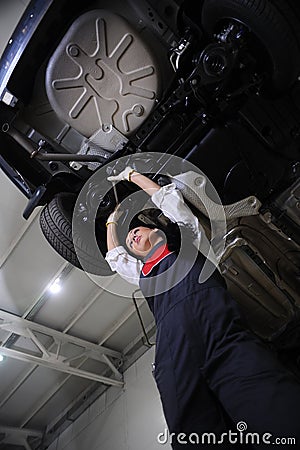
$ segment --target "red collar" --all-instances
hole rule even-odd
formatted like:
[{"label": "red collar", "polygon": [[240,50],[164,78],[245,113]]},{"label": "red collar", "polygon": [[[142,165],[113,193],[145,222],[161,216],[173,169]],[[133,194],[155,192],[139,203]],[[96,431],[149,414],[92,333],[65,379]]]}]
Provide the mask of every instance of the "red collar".
[{"label": "red collar", "polygon": [[154,251],[149,257],[144,264],[142,270],[142,275],[147,276],[157,264],[170,254],[173,253],[168,248],[166,244],[162,244],[164,245],[161,245],[157,248]]}]

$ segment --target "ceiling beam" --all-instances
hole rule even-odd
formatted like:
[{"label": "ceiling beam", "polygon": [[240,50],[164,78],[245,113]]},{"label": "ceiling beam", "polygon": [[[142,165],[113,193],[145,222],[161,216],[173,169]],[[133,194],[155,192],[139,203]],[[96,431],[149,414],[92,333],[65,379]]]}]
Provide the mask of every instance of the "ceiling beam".
[{"label": "ceiling beam", "polygon": [[[23,421],[22,426],[26,427],[29,422],[48,401],[55,395],[57,391],[61,389],[63,386],[69,379],[71,375],[68,375],[65,379],[60,382],[53,390],[48,391],[46,395],[41,399],[33,410],[28,414],[27,418]],[[137,312],[134,306],[130,306],[117,322],[105,332],[98,343],[98,345],[102,345],[108,339],[134,314]],[[65,328],[63,332],[66,333],[71,327],[75,325],[76,321],[81,318],[81,312],[74,317],[66,328]],[[90,306],[99,298],[99,294],[98,289],[95,295],[91,296],[90,300],[85,304]],[[83,360],[79,363],[77,367],[79,368],[86,362],[87,358],[83,358]],[[146,303],[145,299],[141,297],[139,307]],[[112,281],[111,281],[105,285],[107,288]],[[87,310],[84,306],[83,310],[86,311]]]},{"label": "ceiling beam", "polygon": [[[115,282],[114,277],[109,277],[103,285],[104,290],[99,292],[99,285],[95,282],[97,288],[91,295],[84,306],[70,319],[70,321],[63,331],[63,333],[67,333],[77,322],[82,316],[101,296],[109,286],[111,284]],[[30,421],[45,405],[68,381],[72,375],[68,374],[65,378],[53,387],[53,389],[48,390],[46,394],[35,406],[29,413],[27,417],[23,421],[21,427],[26,427]],[[128,309],[115,324],[106,331],[98,343],[98,345],[102,345],[108,339],[136,312],[134,307],[132,306],[128,308]],[[0,402],[0,406],[1,408],[19,388],[33,373],[38,367],[36,364],[20,376],[17,381],[13,384],[5,397]],[[88,358],[84,357],[76,367],[79,368],[86,362]],[[52,344],[48,349],[48,351],[53,348],[54,344]],[[141,304],[145,301],[143,298]]]},{"label": "ceiling beam", "polygon": [[77,376],[95,381],[109,385],[120,387],[123,387],[124,383],[120,381],[99,375],[92,372],[87,371],[70,366],[68,364],[58,361],[56,362],[52,360],[45,358],[44,355],[40,357],[29,354],[24,352],[3,347],[0,352],[5,356],[15,359],[20,360],[24,362],[33,363],[55,370]]},{"label": "ceiling beam", "polygon": [[[23,421],[21,427],[25,427],[30,421],[43,407],[67,382],[72,375],[68,374],[62,381],[55,385],[53,389],[48,390],[46,394],[35,406],[29,413],[27,417]],[[34,372],[40,365],[34,365],[29,369],[25,371],[18,377],[2,399],[0,399],[0,408],[9,400],[20,387]],[[71,319],[69,323],[64,329],[61,333],[67,333],[76,323],[82,316],[95,302],[99,300],[99,296],[103,293],[103,290],[99,292],[99,285],[93,292],[83,308]],[[88,358],[84,357],[79,363],[76,367],[79,368],[86,362]],[[114,280],[109,280],[102,286],[107,289]],[[48,351],[53,349],[56,343],[49,346]],[[97,345],[103,345],[103,339],[102,339]],[[106,335],[109,337],[111,335]]]},{"label": "ceiling beam", "polygon": [[[20,360],[26,362],[33,363],[56,370],[106,384],[122,387],[124,382],[120,381],[121,375],[116,368],[121,364],[122,358],[121,353],[79,338],[72,336],[66,334],[0,310],[0,329],[8,331],[31,340],[32,344],[36,349],[35,353],[25,348],[17,349],[0,346],[0,352],[5,356]],[[118,376],[118,380],[102,376],[98,374],[75,367],[71,366],[70,362],[82,358],[98,360],[107,365],[111,370],[114,366],[113,372]],[[60,354],[63,346],[65,350],[67,344],[77,349],[77,353],[70,358],[64,355]],[[45,347],[39,337],[39,333],[43,338],[47,337],[51,342],[56,344],[56,348],[53,352]],[[112,361],[112,357],[116,362]]]},{"label": "ceiling beam", "polygon": [[[58,277],[62,283],[76,267],[65,261],[60,267],[54,276],[50,280],[38,299],[33,302],[22,315],[21,317],[28,320],[33,320],[35,315],[53,295],[49,291],[49,287]],[[91,299],[72,317],[71,321],[63,331],[63,333],[67,333],[70,329],[100,297],[104,290],[99,290],[99,285],[91,278],[90,278],[93,283],[98,287],[94,292]],[[15,341],[14,333],[10,333],[8,332],[6,337],[2,340],[2,346],[10,347]],[[103,283],[103,289],[107,288],[112,281],[111,279],[109,283]]]},{"label": "ceiling beam", "polygon": [[1,444],[6,444],[19,445],[23,446],[27,450],[33,450],[28,441],[28,438],[38,438],[41,440],[43,436],[42,432],[30,429],[22,429],[11,427],[0,426],[0,433],[3,434],[3,438],[0,440]]},{"label": "ceiling beam", "polygon": [[26,428],[21,429],[13,427],[5,426],[0,426],[0,433],[2,433],[8,435],[13,435],[23,437],[37,437],[42,438],[44,434],[40,431],[31,429],[24,429]]},{"label": "ceiling beam", "polygon": [[[48,301],[52,294],[49,291],[49,287],[58,277],[62,281],[67,277],[74,268],[75,267],[65,261],[60,267],[56,273],[49,281],[41,294],[38,299],[33,302],[22,315],[21,317],[28,320],[32,320],[34,316],[44,305]],[[15,341],[16,336],[12,333],[8,333],[7,337],[3,341],[2,346],[6,346],[10,347]]]},{"label": "ceiling beam", "polygon": [[[28,338],[31,338],[31,333],[39,333],[45,336],[52,338],[56,343],[60,342],[62,344],[72,344],[93,354],[94,352],[98,355],[106,354],[105,355],[120,359],[122,358],[122,354],[114,350],[95,344],[83,339],[78,338],[28,320],[4,311],[0,310],[0,329],[14,333],[14,334]],[[3,347],[0,350],[1,351]]]}]

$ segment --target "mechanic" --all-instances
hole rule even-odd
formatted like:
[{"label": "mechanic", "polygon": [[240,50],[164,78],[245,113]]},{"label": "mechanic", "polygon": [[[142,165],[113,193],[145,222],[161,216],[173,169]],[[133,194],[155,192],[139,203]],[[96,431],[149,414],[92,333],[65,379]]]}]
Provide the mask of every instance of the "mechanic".
[{"label": "mechanic", "polygon": [[[126,249],[118,241],[118,223],[121,213],[118,207],[107,219],[107,260],[111,268],[133,284],[139,285],[155,318],[157,331],[154,375],[160,395],[169,432],[182,439],[181,432],[190,437],[192,433],[215,433],[218,439],[230,429],[237,432],[236,424],[242,421],[247,424],[247,433],[258,433],[260,438],[253,441],[251,448],[264,448],[263,437],[271,443],[278,437],[296,438],[296,448],[300,448],[299,410],[300,406],[300,384],[280,363],[266,345],[245,327],[236,303],[227,292],[225,282],[217,269],[204,283],[199,283],[199,275],[206,261],[207,245],[208,240],[198,220],[185,203],[180,192],[171,184],[161,187],[149,178],[128,167],[118,175],[109,177],[109,181],[127,180],[134,183],[151,196],[151,200],[180,231],[184,245],[177,242],[174,232],[168,236],[167,227],[158,227],[132,220],[126,239]],[[174,449],[214,448],[213,444],[201,445],[188,442],[180,445],[180,440],[172,437],[172,445]],[[216,444],[215,448],[232,448],[225,435],[222,446]],[[244,449],[239,437],[234,448]],[[276,445],[276,448],[286,448],[286,445]]]}]

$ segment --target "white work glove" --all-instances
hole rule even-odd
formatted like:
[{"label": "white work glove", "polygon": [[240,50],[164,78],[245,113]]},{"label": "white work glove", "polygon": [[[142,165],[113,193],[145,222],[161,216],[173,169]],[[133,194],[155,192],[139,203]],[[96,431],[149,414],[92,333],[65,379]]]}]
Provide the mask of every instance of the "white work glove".
[{"label": "white work glove", "polygon": [[130,176],[131,178],[132,173],[136,172],[135,171],[133,168],[128,166],[121,172],[117,175],[109,176],[107,179],[107,180],[112,182],[113,181],[131,181]]},{"label": "white work glove", "polygon": [[109,216],[106,222],[106,226],[107,226],[111,223],[113,223],[117,224],[118,220],[119,220],[123,213],[123,211],[119,208],[119,204],[115,209]]}]

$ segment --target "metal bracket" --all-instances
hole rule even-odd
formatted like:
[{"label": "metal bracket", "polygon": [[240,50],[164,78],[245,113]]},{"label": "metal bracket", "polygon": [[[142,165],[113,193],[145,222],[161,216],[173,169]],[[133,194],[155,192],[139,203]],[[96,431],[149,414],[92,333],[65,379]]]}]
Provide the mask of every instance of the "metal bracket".
[{"label": "metal bracket", "polygon": [[179,70],[179,66],[180,60],[182,56],[187,51],[191,44],[192,36],[190,32],[187,32],[185,36],[181,38],[177,45],[177,46],[172,48],[170,58],[170,62],[175,73]]},{"label": "metal bracket", "polygon": [[259,214],[259,210],[261,206],[261,202],[254,196],[250,196],[235,203],[228,205],[216,204],[206,193],[206,188],[207,180],[205,176],[189,170],[188,172],[171,177],[172,181],[176,184],[177,188],[182,191],[183,196],[206,216],[213,220],[219,221],[235,219],[241,217],[250,216]]}]

